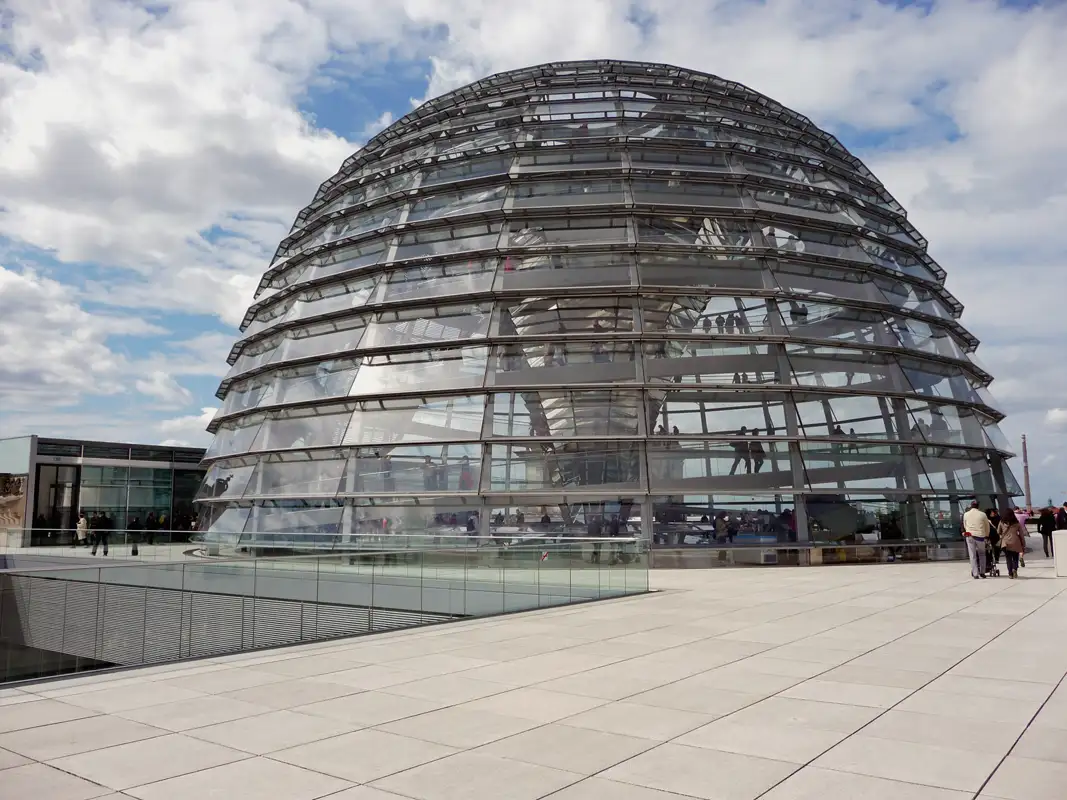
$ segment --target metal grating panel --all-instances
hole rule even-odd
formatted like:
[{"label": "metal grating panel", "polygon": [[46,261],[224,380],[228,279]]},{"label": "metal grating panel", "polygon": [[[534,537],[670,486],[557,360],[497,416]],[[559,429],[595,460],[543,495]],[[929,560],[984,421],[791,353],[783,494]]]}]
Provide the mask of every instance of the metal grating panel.
[{"label": "metal grating panel", "polygon": [[255,633],[253,643],[254,647],[265,647],[302,641],[301,620],[301,603],[292,601],[275,600],[266,598],[256,598],[254,614]]},{"label": "metal grating panel", "polygon": [[118,664],[137,664],[142,663],[146,617],[146,589],[139,587],[105,585],[104,590],[100,625],[101,635],[98,657],[102,660]]},{"label": "metal grating panel", "polygon": [[236,596],[198,593],[191,595],[191,605],[189,625],[191,648],[189,655],[193,657],[240,651],[242,644],[242,612],[243,598]]},{"label": "metal grating panel", "polygon": [[145,633],[142,663],[151,663],[176,660],[181,657],[183,595],[181,591],[161,589],[148,589],[146,595]]},{"label": "metal grating panel", "polygon": [[[96,658],[98,609],[101,587],[97,584],[68,581],[63,622],[64,636],[61,651],[85,658]],[[19,580],[29,580],[24,577]]]},{"label": "metal grating panel", "polygon": [[134,665],[245,651],[257,648],[407,627],[456,618],[448,615],[241,596],[106,584],[9,574],[3,576],[6,587],[0,595],[3,640],[115,664]]}]

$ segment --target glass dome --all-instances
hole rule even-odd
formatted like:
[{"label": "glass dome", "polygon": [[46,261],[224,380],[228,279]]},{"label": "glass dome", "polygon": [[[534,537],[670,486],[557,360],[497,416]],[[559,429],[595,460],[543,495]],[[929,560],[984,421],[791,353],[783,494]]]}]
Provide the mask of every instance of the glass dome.
[{"label": "glass dome", "polygon": [[[1021,492],[1004,460],[1009,455],[987,387],[992,377],[970,357],[978,341],[957,322],[962,310],[904,211],[860,161],[806,118],[739,84],[670,66],[609,60],[551,64],[498,74],[428,102],[381,132],[325,182],[277,249],[230,355],[200,500],[205,537],[233,545],[253,534],[283,550],[345,547],[363,533],[585,534],[625,529],[662,546],[764,542],[955,539],[962,505],[974,497],[989,506]],[[714,523],[725,511],[732,519],[725,539]]]}]

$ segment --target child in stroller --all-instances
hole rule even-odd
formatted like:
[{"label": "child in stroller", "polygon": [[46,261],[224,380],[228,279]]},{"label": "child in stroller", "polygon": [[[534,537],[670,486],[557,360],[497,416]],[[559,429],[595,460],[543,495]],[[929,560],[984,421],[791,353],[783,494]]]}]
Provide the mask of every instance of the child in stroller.
[{"label": "child in stroller", "polygon": [[987,574],[991,577],[1000,577],[999,562],[1002,549],[1000,546],[1000,538],[995,527],[991,525],[990,533],[986,543],[987,553],[986,561],[987,565]]}]

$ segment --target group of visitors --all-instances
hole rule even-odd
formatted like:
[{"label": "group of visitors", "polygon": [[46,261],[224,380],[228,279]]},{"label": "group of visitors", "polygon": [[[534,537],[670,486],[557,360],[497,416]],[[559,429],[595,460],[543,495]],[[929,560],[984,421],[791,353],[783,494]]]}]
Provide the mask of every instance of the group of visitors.
[{"label": "group of visitors", "polygon": [[[102,548],[103,555],[107,557],[111,533],[116,530],[116,520],[105,511],[95,511],[91,513],[81,510],[79,514],[71,544],[72,547],[82,546],[91,547],[91,554],[95,556],[98,550]],[[143,525],[137,515],[129,519],[126,526],[126,538],[135,546],[140,543],[154,544],[157,532],[170,530],[170,522],[166,513],[150,511]]]},{"label": "group of visitors", "polygon": [[[1001,553],[1004,554],[1009,577],[1015,579],[1021,566],[1025,566],[1025,559],[1027,530],[1026,525],[1032,514],[1017,507],[1000,513],[996,508],[981,509],[978,502],[974,500],[963,517],[962,525],[973,579],[985,579],[999,562]],[[1054,530],[1067,530],[1067,500],[1060,509],[1049,507],[1042,510],[1038,518],[1037,528],[1042,537],[1043,549],[1046,558],[1054,555],[1052,537]]]}]

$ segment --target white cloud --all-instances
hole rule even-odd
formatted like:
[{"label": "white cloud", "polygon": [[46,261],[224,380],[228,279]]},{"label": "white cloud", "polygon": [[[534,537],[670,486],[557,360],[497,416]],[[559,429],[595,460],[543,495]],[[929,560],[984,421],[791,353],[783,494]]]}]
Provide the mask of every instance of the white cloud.
[{"label": "white cloud", "polygon": [[1045,415],[1045,421],[1049,426],[1059,428],[1067,428],[1067,409],[1056,407],[1048,410]]},{"label": "white cloud", "polygon": [[206,431],[207,426],[218,410],[218,407],[203,407],[200,414],[190,415],[163,420],[157,424],[158,431],[166,437],[162,441],[173,446],[195,446],[206,447],[210,442],[211,437]]},{"label": "white cloud", "polygon": [[192,401],[192,394],[175,380],[172,376],[161,370],[156,370],[148,374],[147,378],[135,379],[134,386],[140,393],[154,398],[169,406],[180,406]]}]

